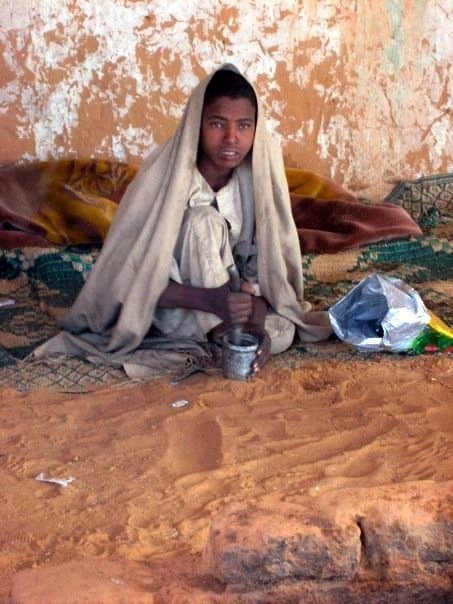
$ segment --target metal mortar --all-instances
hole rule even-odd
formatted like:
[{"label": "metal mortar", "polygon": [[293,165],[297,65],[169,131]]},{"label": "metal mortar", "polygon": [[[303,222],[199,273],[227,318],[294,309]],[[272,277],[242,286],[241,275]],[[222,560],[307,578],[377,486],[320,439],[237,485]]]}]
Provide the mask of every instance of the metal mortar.
[{"label": "metal mortar", "polygon": [[223,339],[223,374],[225,378],[239,380],[244,380],[248,378],[252,372],[252,365],[255,359],[259,343],[257,338],[251,334],[241,333],[239,345],[231,341],[232,334],[226,334]]}]

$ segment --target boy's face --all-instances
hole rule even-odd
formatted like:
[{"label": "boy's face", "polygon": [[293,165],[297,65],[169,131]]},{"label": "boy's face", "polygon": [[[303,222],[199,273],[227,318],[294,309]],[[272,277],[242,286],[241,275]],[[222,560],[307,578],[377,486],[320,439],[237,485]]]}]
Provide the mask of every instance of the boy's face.
[{"label": "boy's face", "polygon": [[255,109],[248,98],[238,98],[234,99],[222,96],[205,106],[203,110],[199,147],[198,166],[202,173],[207,170],[212,173],[223,174],[239,165],[247,155],[252,147],[254,138],[256,118]]}]

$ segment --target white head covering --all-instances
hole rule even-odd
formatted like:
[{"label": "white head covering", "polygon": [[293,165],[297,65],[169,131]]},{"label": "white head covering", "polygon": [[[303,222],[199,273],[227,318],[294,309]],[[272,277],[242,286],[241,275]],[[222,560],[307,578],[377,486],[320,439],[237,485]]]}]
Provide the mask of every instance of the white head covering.
[{"label": "white head covering", "polygon": [[[211,78],[213,73],[196,87],[189,99],[179,126],[173,136],[146,159],[122,199],[98,260],[63,325],[65,330],[35,351],[38,357],[53,351],[92,357],[114,363],[125,363],[142,344],[151,325],[158,300],[168,283],[172,256],[182,220],[196,163],[200,127],[205,89]],[[329,337],[331,330],[326,313],[309,313],[309,305],[303,301],[303,282],[301,256],[298,237],[292,214],[282,155],[265,127],[262,107],[258,98],[258,114],[251,162],[246,162],[238,168],[241,194],[249,198],[255,209],[255,214],[243,228],[250,230],[255,226],[258,252],[258,282],[262,294],[276,312],[295,323],[303,340],[315,341]],[[239,72],[232,64],[220,67]]]}]

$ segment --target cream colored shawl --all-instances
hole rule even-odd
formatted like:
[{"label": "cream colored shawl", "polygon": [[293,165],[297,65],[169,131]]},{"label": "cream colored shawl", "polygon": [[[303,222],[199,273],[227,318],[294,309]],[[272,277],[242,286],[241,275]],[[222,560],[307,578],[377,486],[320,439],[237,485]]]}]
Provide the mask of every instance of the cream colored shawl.
[{"label": "cream colored shawl", "polygon": [[[189,99],[179,126],[174,135],[147,158],[122,199],[98,260],[63,325],[64,330],[35,351],[36,357],[51,353],[65,353],[117,365],[138,364],[146,365],[150,342],[144,343],[150,328],[158,299],[168,283],[173,252],[186,205],[196,161],[204,93],[212,74],[198,85]],[[308,304],[303,301],[303,282],[300,247],[291,209],[281,150],[273,141],[265,126],[262,108],[258,102],[258,115],[251,164],[242,166],[240,171],[241,189],[251,191],[254,197],[256,238],[258,253],[258,279],[261,292],[276,312],[296,323],[302,341],[315,341],[327,338],[331,331],[326,313],[310,313]],[[221,68],[238,71],[233,65],[225,65]]]}]

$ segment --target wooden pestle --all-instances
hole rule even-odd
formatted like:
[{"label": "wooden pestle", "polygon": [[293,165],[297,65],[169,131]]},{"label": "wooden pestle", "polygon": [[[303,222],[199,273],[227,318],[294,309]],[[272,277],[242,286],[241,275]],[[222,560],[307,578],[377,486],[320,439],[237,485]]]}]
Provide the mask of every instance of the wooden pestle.
[{"label": "wooden pestle", "polygon": [[[241,281],[240,277],[239,272],[235,264],[233,264],[228,267],[228,273],[230,277],[230,289],[234,292],[241,292]],[[240,324],[232,325],[230,338],[232,343],[239,346],[241,344],[242,336],[242,327]]]}]

